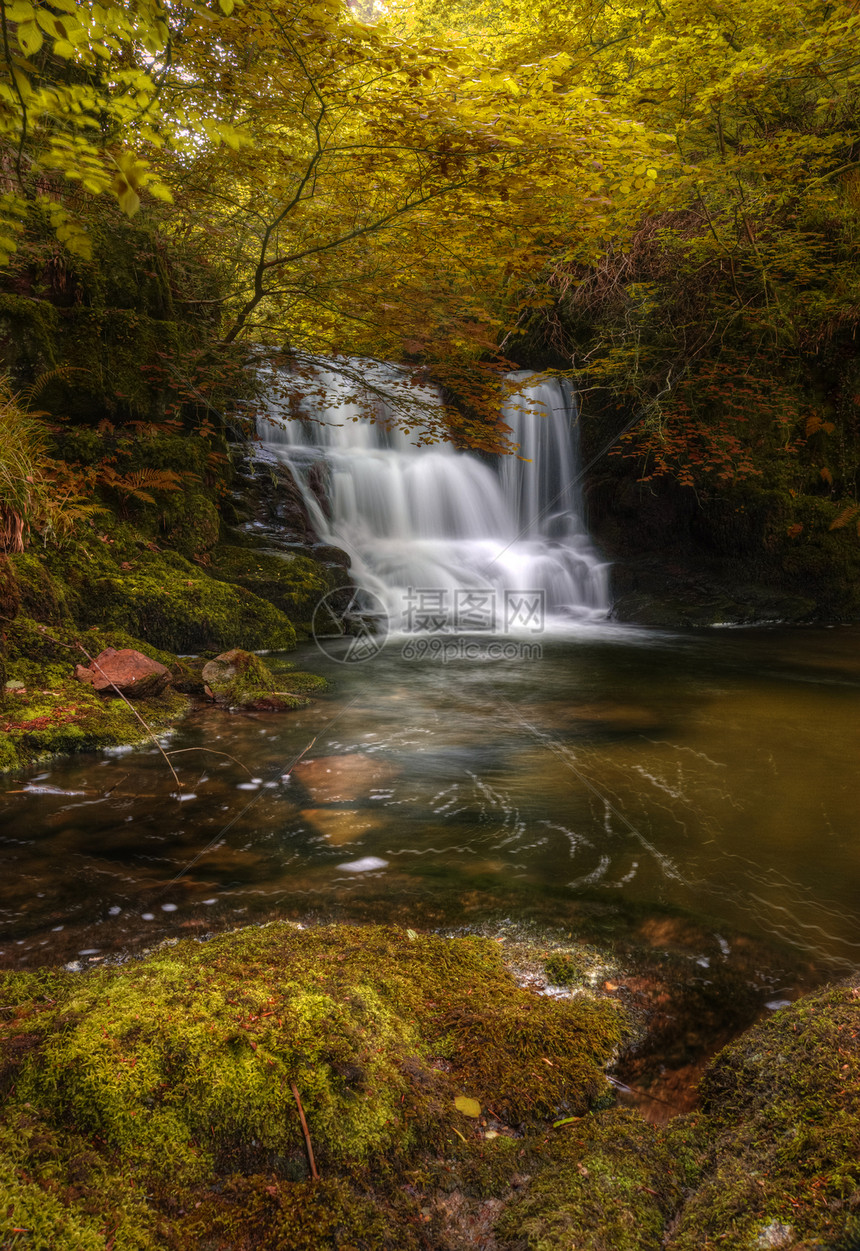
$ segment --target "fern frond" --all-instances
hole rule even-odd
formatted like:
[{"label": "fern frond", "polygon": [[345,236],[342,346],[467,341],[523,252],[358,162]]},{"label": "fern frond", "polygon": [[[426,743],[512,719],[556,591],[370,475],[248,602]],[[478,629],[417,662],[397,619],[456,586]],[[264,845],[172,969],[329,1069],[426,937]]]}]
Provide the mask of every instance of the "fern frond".
[{"label": "fern frond", "polygon": [[847,508],[830,524],[829,529],[831,531],[842,528],[849,524],[855,517],[860,518],[860,505],[852,505]]}]

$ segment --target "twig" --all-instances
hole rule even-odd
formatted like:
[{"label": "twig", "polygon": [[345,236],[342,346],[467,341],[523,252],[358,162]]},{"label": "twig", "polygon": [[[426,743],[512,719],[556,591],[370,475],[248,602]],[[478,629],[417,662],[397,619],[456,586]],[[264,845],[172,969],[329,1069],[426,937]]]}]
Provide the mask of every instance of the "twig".
[{"label": "twig", "polygon": [[293,761],[290,767],[290,773],[313,746],[317,739],[318,735],[315,735],[303,751]]},{"label": "twig", "polygon": [[252,771],[240,761],[228,753],[219,751],[202,746],[179,749],[172,750],[166,754],[169,756],[195,751],[204,751],[224,757],[232,761],[238,765],[247,773],[249,777],[253,776]]},{"label": "twig", "polygon": [[312,1144],[304,1111],[297,1087],[293,1082],[291,1088],[297,1105],[305,1141],[312,1176],[315,1180],[319,1180],[319,1174],[316,1166]]}]

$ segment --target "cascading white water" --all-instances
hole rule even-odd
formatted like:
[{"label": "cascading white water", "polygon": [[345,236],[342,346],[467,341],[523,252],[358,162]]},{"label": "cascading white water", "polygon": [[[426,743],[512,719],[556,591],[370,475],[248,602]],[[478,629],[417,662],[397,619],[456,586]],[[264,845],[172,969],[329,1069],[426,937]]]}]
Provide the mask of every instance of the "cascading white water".
[{"label": "cascading white water", "polygon": [[[259,433],[269,452],[290,465],[319,536],[349,553],[354,582],[382,599],[394,627],[415,628],[415,610],[431,613],[436,627],[482,628],[481,612],[493,611],[495,624],[510,625],[507,608],[519,595],[541,593],[547,617],[587,620],[603,619],[609,607],[607,566],[594,549],[581,518],[581,498],[576,482],[575,397],[559,380],[523,372],[510,376],[516,389],[503,401],[502,412],[522,459],[510,455],[490,458],[457,451],[448,443],[417,446],[439,401],[433,391],[404,385],[405,375],[393,367],[363,364],[377,421],[369,421],[355,399],[355,379],[346,380],[332,363],[320,362],[312,377],[294,384],[290,419],[273,397],[270,419],[261,422]],[[396,417],[402,422],[405,409],[415,419],[410,433],[391,425]],[[472,605],[472,614],[453,616],[455,602]],[[322,483],[326,507],[318,499]]]}]

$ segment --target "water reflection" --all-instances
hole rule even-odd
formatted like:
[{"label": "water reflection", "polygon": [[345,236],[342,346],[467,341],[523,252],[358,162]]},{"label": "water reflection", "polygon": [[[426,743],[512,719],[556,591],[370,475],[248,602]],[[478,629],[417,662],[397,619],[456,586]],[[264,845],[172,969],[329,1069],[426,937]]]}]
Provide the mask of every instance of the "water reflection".
[{"label": "water reflection", "polygon": [[303,662],[335,678],[335,693],[299,713],[226,715],[206,708],[193,714],[171,743],[184,787],[182,799],[155,749],[62,760],[6,783],[0,844],[0,960],[13,967],[49,960],[88,962],[162,938],[281,913],[393,916],[449,925],[501,911],[568,925],[587,907],[648,915],[673,906],[701,918],[705,928],[770,936],[810,954],[822,969],[857,963],[860,850],[856,796],[860,741],[860,654],[857,631],[730,631],[673,637],[615,630],[547,643],[540,661],[450,665],[401,660],[396,642],[367,665],[340,666],[310,652]]}]

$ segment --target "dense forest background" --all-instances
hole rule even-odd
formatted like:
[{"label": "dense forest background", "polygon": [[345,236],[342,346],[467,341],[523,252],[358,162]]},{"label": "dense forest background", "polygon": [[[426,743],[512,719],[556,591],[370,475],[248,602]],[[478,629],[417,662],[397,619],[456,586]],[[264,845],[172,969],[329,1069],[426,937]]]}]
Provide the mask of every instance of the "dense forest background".
[{"label": "dense forest background", "polygon": [[854,3],[600,2],[344,5],[337,0],[103,4],[4,2],[0,70],[0,345],[5,371],[0,398],[0,540],[6,618],[110,624],[171,650],[235,640],[239,625],[179,628],[118,604],[149,593],[141,560],[160,561],[155,584],[189,589],[249,578],[231,538],[231,476],[259,399],[248,363],[265,345],[297,371],[319,354],[405,361],[443,388],[448,414],[432,434],[488,453],[507,444],[497,413],[500,376],[514,367],[562,370],[578,385],[590,523],[616,566],[617,612],[640,621],[855,620],[860,612],[860,367],[858,321],[860,11]]}]

